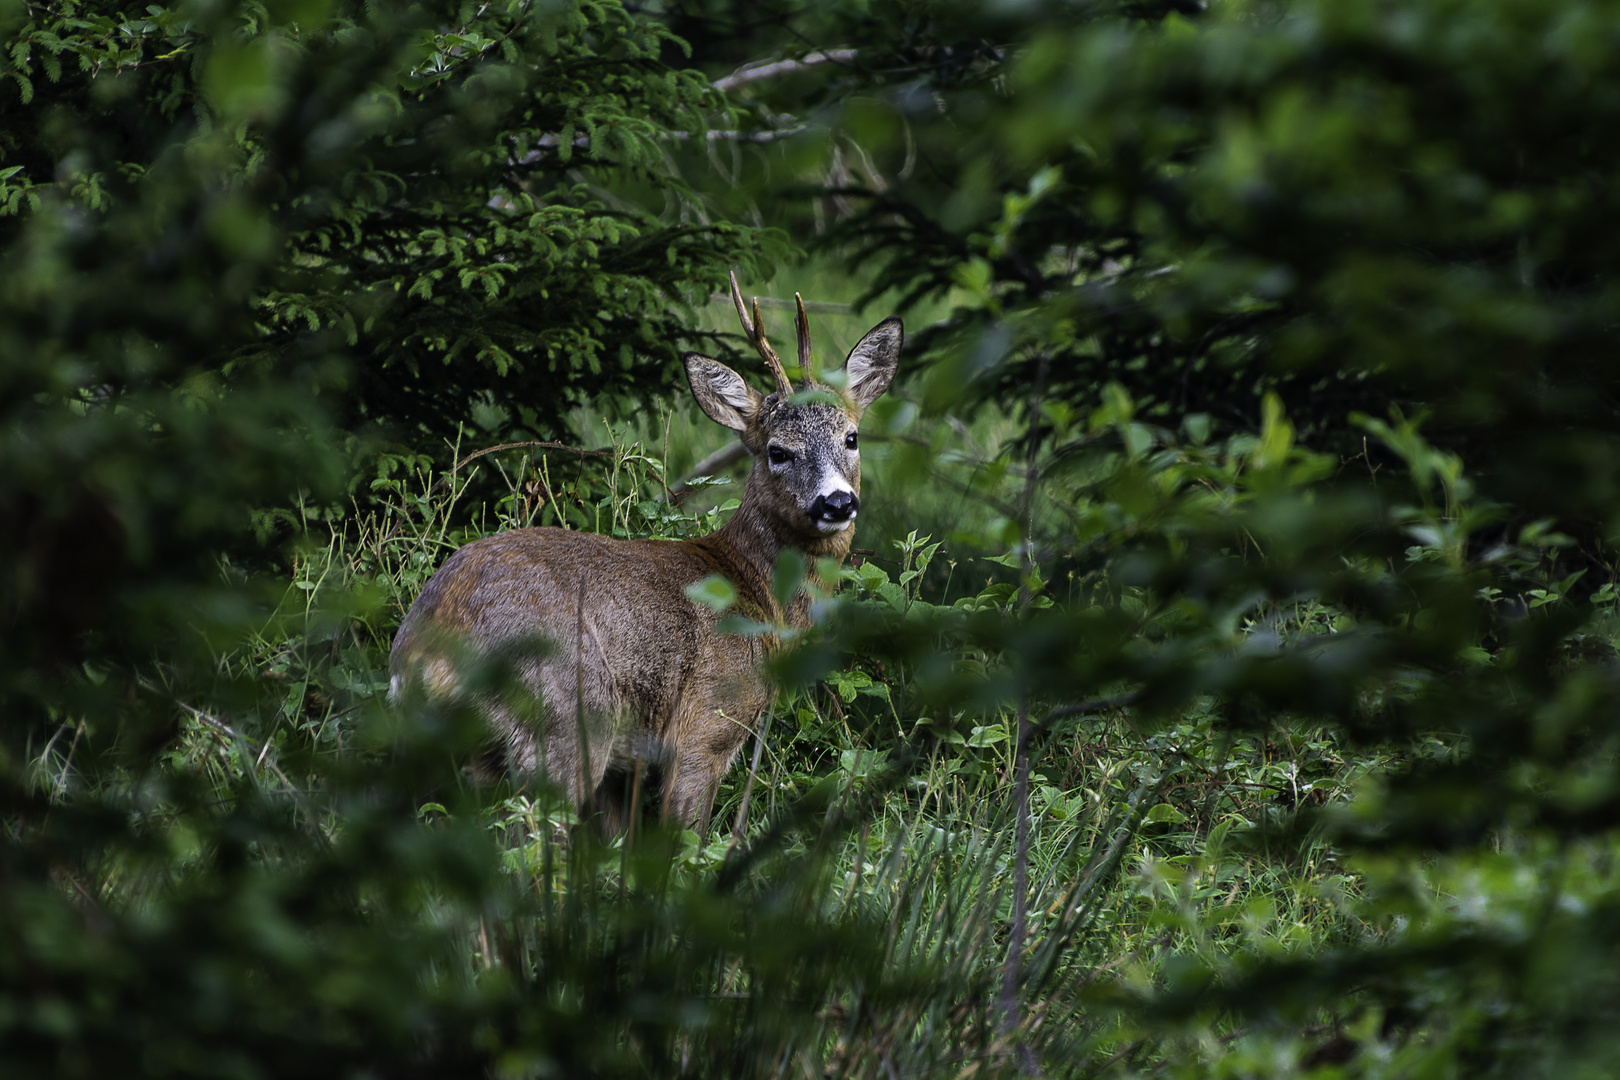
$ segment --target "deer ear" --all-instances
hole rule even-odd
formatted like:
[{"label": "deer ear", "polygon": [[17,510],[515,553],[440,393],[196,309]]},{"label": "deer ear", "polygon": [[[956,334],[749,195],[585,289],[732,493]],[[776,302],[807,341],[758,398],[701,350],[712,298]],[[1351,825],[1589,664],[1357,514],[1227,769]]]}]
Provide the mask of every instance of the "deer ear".
[{"label": "deer ear", "polygon": [[857,407],[863,410],[887,389],[896,372],[903,339],[902,320],[897,316],[891,316],[872,329],[855,345],[846,361],[846,393]]},{"label": "deer ear", "polygon": [[734,430],[743,431],[749,419],[757,412],[763,397],[730,368],[716,361],[695,353],[686,353],[683,358],[693,396],[705,414],[718,423]]}]

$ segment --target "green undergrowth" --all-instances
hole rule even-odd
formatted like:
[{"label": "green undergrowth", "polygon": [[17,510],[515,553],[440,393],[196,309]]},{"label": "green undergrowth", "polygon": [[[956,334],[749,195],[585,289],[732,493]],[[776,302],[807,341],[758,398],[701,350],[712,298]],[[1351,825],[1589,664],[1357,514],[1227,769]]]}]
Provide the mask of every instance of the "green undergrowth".
[{"label": "green undergrowth", "polygon": [[[493,930],[486,917],[466,945],[472,963],[543,983],[578,931],[648,914],[646,899],[705,893],[719,875],[747,896],[745,925],[764,914],[756,907],[784,889],[831,929],[847,928],[901,983],[926,977],[929,987],[906,986],[897,1018],[857,1020],[830,1002],[808,1011],[798,1053],[826,1064],[869,1053],[900,1036],[879,1028],[901,1023],[905,1043],[924,1059],[994,1062],[1010,1053],[996,1002],[1012,899],[1013,749],[1018,725],[1010,708],[929,716],[915,703],[903,669],[860,660],[783,693],[758,746],[751,742],[719,792],[713,830],[600,846],[580,834],[570,808],[533,786],[474,793],[477,818],[498,844],[518,909]],[[1263,851],[1266,827],[1298,804],[1342,803],[1384,756],[1346,747],[1323,727],[1284,723],[1261,737],[1224,735],[1207,695],[1179,716],[1142,728],[1125,705],[1058,723],[1033,747],[1028,984],[1041,987],[1031,1023],[1062,1045],[1112,1052],[1128,1044],[1129,1026],[1108,1011],[1085,1008],[1098,985],[1156,985],[1168,961],[1190,949],[1216,957],[1283,955],[1378,932],[1346,912],[1359,881],[1326,843]],[[298,786],[280,770],[277,748],[296,743],[339,755],[367,713],[385,709],[388,644],[398,619],[433,571],[454,548],[499,528],[558,523],[622,535],[688,536],[714,529],[729,503],[692,515],[661,501],[662,463],[647,447],[622,442],[559,485],[553,451],[512,451],[445,475],[406,461],[386,461],[372,487],[388,499],[383,511],[308,527],[309,545],[252,651],[220,659],[285,688],[275,715],[256,717],[252,736],[236,738],[199,716],[178,751],[221,783],[240,770],[270,789]],[[923,580],[942,547],[914,534],[891,545],[895,578],[876,560],[845,569],[845,602],[903,611],[932,606]],[[748,950],[736,958],[681,956],[693,995],[733,994],[749,985]],[[980,570],[989,585],[954,602],[957,611],[1010,613],[1019,592],[999,559]],[[458,505],[474,468],[497,470],[509,493],[468,515]],[[1326,616],[1309,605],[1267,625],[1303,633]],[[1260,850],[1223,848],[1233,830],[1262,838]],[[419,811],[430,824],[448,813],[440,801],[424,800]],[[965,652],[956,663],[983,668],[990,658]],[[846,941],[833,952],[847,966],[857,951]],[[657,902],[649,909],[664,921],[676,916]]]},{"label": "green undergrowth", "polygon": [[[1256,591],[1197,605],[1144,573],[1132,539],[1154,530],[1194,548],[1226,533],[1244,566],[1269,574],[1267,514],[1332,472],[1334,462],[1292,446],[1280,415],[1262,433],[1212,445],[1137,424],[1117,401],[1055,453],[1041,484],[1047,530],[1009,555],[983,555],[1007,529],[992,505],[1030,491],[1027,472],[946,458],[993,507],[945,542],[911,532],[843,570],[820,627],[777,665],[784,686],[771,713],[723,782],[708,833],[670,831],[652,819],[605,843],[534,777],[480,786],[466,767],[484,735],[470,711],[388,702],[388,651],[401,615],[454,549],[501,528],[559,524],[620,535],[680,538],[713,530],[731,507],[723,479],[705,504],[668,498],[661,451],[619,433],[600,456],[529,445],[483,454],[454,446],[455,470],[433,471],[426,457],[383,459],[371,483],[375,510],[290,510],[305,540],[255,632],[213,658],[224,683],[260,687],[239,710],[180,702],[179,731],[158,771],[124,776],[157,859],[110,858],[85,887],[111,903],[162,912],[194,871],[207,881],[221,850],[187,824],[199,800],[270,815],[247,846],[269,882],[299,866],[312,875],[374,836],[391,879],[353,884],[357,915],[396,932],[403,904],[422,994],[470,1025],[448,1040],[502,1075],[1014,1075],[1036,1065],[1057,1075],[1305,1074],[1353,1059],[1369,1075],[1480,1038],[1475,1010],[1404,1012],[1373,992],[1299,997],[1252,1013],[1240,1000],[1249,977],[1417,948],[1460,932],[1508,933],[1547,904],[1603,904],[1615,894],[1613,843],[1553,844],[1531,824],[1495,833],[1494,847],[1414,860],[1408,850],[1352,842],[1359,820],[1377,825],[1393,777],[1464,763],[1472,746],[1466,724],[1403,734],[1378,719],[1422,694],[1425,673],[1399,658],[1355,672],[1343,721],[1265,706],[1244,685],[1292,654],[1312,663],[1289,692],[1308,702],[1351,648],[1375,648],[1350,597]],[[1338,557],[1366,585],[1468,563],[1453,525],[1469,521],[1458,476],[1439,495],[1398,509],[1413,544],[1387,565]],[[1570,607],[1576,582],[1555,577],[1557,538],[1532,529],[1493,559],[1511,570],[1476,588],[1484,602],[1527,615]],[[75,795],[74,733],[67,724],[34,758],[35,782],[62,806]],[[1613,654],[1613,587],[1588,593],[1594,613],[1563,655]],[[1513,662],[1507,627],[1445,661],[1488,672]],[[1018,847],[1019,717],[1028,735],[1027,836]],[[1175,668],[1184,638],[1199,640],[1205,667]],[[467,506],[483,469],[505,494]],[[1012,978],[1013,1020],[1006,991],[1014,921],[1024,925]],[[1439,991],[1476,1004],[1486,989],[1451,983]],[[1420,609],[1379,616],[1393,625],[1433,620]],[[1225,1008],[1207,1004],[1215,987],[1239,987]]]}]

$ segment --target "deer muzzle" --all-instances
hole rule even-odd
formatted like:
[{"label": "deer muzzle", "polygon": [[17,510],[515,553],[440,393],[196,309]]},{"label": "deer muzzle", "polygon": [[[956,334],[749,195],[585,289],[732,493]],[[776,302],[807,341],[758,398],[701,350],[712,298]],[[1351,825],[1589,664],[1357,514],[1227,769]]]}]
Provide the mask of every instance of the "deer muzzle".
[{"label": "deer muzzle", "polygon": [[823,533],[840,531],[848,525],[857,514],[859,507],[859,497],[851,491],[836,491],[830,494],[818,494],[807,510],[808,516]]}]

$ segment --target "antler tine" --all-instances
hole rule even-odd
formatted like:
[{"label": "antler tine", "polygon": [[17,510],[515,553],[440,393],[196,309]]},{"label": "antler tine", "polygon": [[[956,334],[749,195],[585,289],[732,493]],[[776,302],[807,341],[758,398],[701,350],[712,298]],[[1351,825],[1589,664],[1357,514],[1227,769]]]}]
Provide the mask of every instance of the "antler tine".
[{"label": "antler tine", "polygon": [[731,270],[729,274],[731,294],[739,319],[746,334],[752,342],[756,337],[755,325],[750,321],[745,304],[735,272]]},{"label": "antler tine", "polygon": [[775,381],[777,391],[785,397],[792,392],[792,387],[778,357],[765,339],[757,298],[753,301],[753,319],[751,321],[734,271],[730,271],[730,280],[732,297],[743,330],[765,362]]},{"label": "antler tine", "polygon": [[799,364],[803,385],[807,389],[814,383],[814,377],[812,355],[807,313],[801,295],[795,292],[796,308],[796,327]]}]

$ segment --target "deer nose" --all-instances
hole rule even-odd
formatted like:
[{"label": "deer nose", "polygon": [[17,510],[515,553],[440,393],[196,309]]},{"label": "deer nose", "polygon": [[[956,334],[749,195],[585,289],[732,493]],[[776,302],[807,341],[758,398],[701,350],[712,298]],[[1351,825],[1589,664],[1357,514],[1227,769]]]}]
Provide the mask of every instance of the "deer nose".
[{"label": "deer nose", "polygon": [[854,517],[859,508],[859,497],[852,492],[846,491],[838,491],[831,494],[818,495],[807,511],[812,521],[834,523],[846,521]]}]

